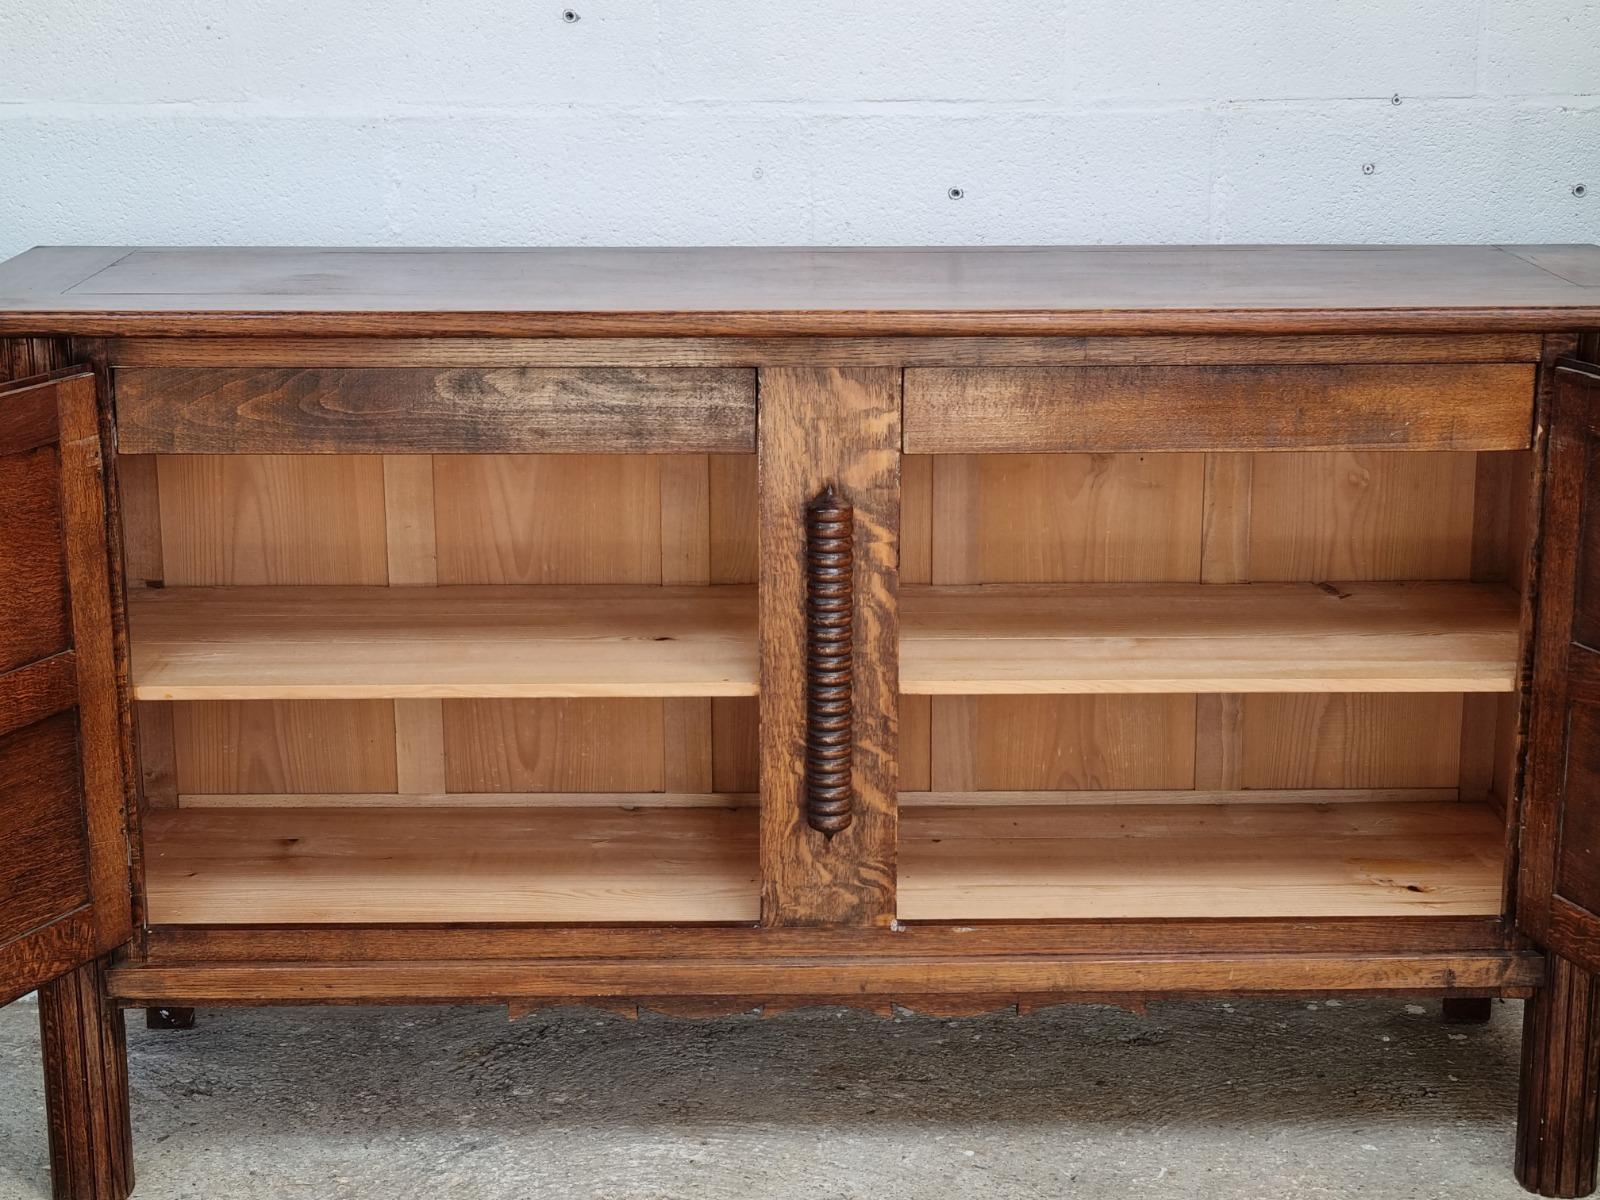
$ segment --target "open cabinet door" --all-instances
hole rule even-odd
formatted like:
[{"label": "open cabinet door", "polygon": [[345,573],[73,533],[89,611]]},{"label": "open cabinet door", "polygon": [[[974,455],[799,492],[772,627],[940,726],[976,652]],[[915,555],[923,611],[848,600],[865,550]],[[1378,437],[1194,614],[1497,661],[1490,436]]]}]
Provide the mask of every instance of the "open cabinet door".
[{"label": "open cabinet door", "polygon": [[1557,366],[1544,509],[1533,697],[1518,902],[1519,926],[1540,944],[1591,972],[1600,972],[1600,368],[1568,360]]},{"label": "open cabinet door", "polygon": [[107,552],[106,504],[94,375],[88,369],[72,368],[0,386],[0,1005],[105,953],[131,937],[131,898],[114,652],[113,606]]}]

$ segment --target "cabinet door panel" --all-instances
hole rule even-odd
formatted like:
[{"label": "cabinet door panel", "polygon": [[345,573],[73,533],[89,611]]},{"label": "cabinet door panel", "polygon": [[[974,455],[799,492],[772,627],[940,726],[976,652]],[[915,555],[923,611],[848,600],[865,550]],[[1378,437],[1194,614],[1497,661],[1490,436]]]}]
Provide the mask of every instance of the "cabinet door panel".
[{"label": "cabinet door panel", "polygon": [[1545,492],[1533,704],[1519,889],[1519,926],[1550,949],[1594,972],[1600,969],[1600,368],[1566,361],[1556,369],[1549,464]]},{"label": "cabinet door panel", "polygon": [[0,386],[0,1004],[97,956],[131,936],[131,910],[104,492],[95,379],[87,370],[71,370]]}]

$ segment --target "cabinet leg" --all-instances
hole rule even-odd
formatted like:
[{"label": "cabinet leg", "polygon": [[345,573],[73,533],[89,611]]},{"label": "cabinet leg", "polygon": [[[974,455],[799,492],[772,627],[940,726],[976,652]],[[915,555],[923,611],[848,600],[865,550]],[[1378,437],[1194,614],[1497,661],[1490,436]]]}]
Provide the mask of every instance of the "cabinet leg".
[{"label": "cabinet leg", "polygon": [[195,1012],[193,1008],[155,1007],[145,1009],[146,1029],[163,1031],[182,1030],[192,1030],[195,1026]]},{"label": "cabinet leg", "polygon": [[1580,1197],[1590,1195],[1596,1188],[1597,1104],[1600,1100],[1600,979],[1559,956],[1549,955],[1547,980],[1525,1007],[1516,1164],[1517,1179],[1530,1191],[1548,1197]]},{"label": "cabinet leg", "polygon": [[134,1187],[124,1019],[122,1012],[107,1000],[103,961],[91,963],[41,988],[39,1000],[54,1200],[124,1200]]},{"label": "cabinet leg", "polygon": [[1441,1017],[1445,1024],[1481,1024],[1489,1021],[1492,1014],[1492,999],[1488,997],[1460,997],[1443,999]]}]

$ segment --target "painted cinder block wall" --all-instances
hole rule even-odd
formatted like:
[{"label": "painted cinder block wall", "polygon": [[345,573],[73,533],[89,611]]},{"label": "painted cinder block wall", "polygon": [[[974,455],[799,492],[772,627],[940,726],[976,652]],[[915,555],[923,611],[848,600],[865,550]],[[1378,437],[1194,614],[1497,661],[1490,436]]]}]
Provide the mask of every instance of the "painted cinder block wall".
[{"label": "painted cinder block wall", "polygon": [[0,0],[0,257],[37,243],[712,244],[1600,241],[1600,0],[803,0],[368,0]]}]

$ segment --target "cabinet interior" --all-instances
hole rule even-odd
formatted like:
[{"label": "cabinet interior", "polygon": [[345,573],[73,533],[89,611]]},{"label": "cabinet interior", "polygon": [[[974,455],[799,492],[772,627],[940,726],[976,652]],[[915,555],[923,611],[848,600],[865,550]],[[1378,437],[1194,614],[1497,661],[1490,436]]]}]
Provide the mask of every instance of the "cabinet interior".
[{"label": "cabinet interior", "polygon": [[[236,455],[120,457],[149,920],[155,924],[439,922],[751,922],[761,914],[757,826],[756,472],[754,455]],[[1522,572],[1530,483],[1527,451],[909,455],[902,459],[899,917],[915,921],[1499,914],[1517,747]]]}]

